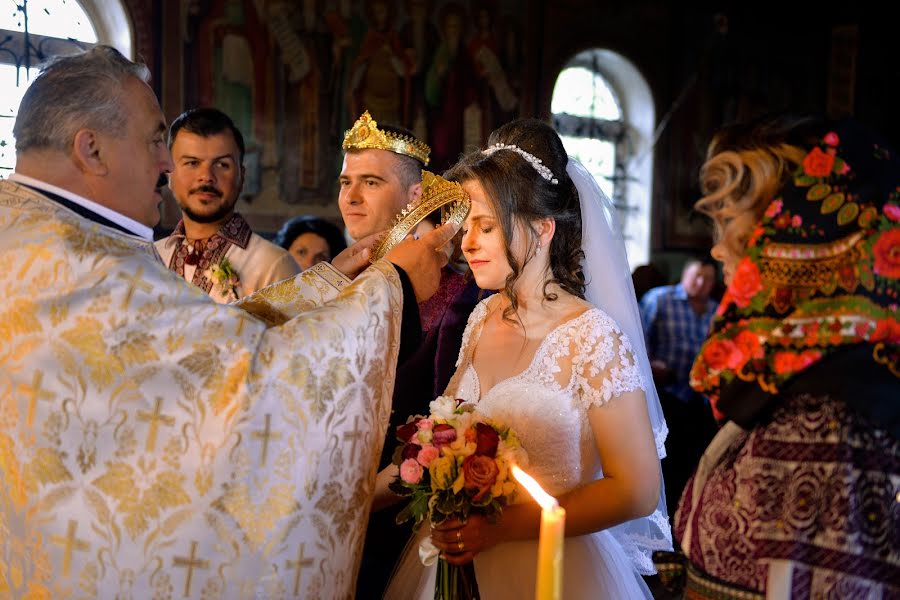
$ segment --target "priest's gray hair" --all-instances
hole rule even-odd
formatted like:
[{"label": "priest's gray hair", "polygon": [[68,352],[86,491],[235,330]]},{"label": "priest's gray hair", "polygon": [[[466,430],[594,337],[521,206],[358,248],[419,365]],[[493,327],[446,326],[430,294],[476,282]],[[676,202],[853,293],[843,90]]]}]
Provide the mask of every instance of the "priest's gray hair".
[{"label": "priest's gray hair", "polygon": [[124,102],[123,86],[129,78],[134,77],[146,83],[150,78],[149,69],[143,63],[134,63],[110,46],[99,45],[83,53],[51,59],[43,68],[23,96],[13,131],[17,153],[35,149],[53,149],[66,152],[71,149],[76,133],[82,129],[90,129],[118,137],[125,134],[129,109]]}]

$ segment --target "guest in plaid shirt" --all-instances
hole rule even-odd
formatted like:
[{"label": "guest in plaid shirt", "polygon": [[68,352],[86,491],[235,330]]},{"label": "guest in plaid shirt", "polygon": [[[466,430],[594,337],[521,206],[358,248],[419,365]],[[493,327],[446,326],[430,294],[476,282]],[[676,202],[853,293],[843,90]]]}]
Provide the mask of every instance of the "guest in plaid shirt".
[{"label": "guest in plaid shirt", "polygon": [[680,283],[650,289],[640,300],[642,323],[654,378],[670,432],[667,443],[668,457],[662,461],[668,507],[674,511],[682,489],[717,428],[707,401],[689,386],[689,374],[695,358],[708,333],[717,305],[711,294],[716,278],[716,264],[710,259],[694,259],[685,263]]}]

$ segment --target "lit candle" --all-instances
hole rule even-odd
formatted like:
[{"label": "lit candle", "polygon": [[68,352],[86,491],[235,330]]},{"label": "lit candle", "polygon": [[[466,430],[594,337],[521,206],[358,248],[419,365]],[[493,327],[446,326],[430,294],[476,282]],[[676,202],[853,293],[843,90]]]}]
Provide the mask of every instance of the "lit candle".
[{"label": "lit candle", "polygon": [[565,518],[565,510],[559,506],[557,500],[545,492],[534,479],[517,466],[513,465],[512,470],[514,476],[542,507],[540,533],[538,551],[538,563],[536,581],[536,600],[560,600],[562,596],[562,568]]}]

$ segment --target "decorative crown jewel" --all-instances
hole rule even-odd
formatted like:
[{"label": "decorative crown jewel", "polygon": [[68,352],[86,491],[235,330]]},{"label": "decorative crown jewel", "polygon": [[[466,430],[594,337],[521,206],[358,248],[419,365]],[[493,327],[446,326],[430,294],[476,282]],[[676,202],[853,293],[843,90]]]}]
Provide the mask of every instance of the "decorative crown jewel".
[{"label": "decorative crown jewel", "polygon": [[426,170],[422,170],[422,193],[418,202],[411,203],[396,217],[394,225],[373,253],[370,262],[374,263],[384,257],[389,251],[403,240],[427,215],[440,208],[442,225],[450,222],[460,227],[472,206],[468,195],[458,182],[451,182]]},{"label": "decorative crown jewel", "polygon": [[554,185],[558,184],[559,182],[550,169],[544,165],[541,159],[515,145],[509,145],[502,143],[497,143],[484,149],[482,154],[490,155],[499,150],[509,150],[515,152],[523,157],[535,170],[539,175],[549,182]]},{"label": "decorative crown jewel", "polygon": [[343,150],[381,149],[408,156],[421,162],[427,166],[429,162],[430,147],[426,144],[413,137],[401,134],[383,131],[378,128],[377,123],[366,110],[346,133],[342,146]]}]

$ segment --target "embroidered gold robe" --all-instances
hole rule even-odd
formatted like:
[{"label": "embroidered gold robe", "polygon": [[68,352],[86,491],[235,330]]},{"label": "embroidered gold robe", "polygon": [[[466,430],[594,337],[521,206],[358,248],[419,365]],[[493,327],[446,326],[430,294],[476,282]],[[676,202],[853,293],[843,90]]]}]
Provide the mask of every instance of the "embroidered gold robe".
[{"label": "embroidered gold robe", "polygon": [[325,263],[243,300],[244,308],[218,304],[166,268],[150,242],[95,223],[16,183],[0,182],[0,598],[348,598],[352,596],[378,458],[383,443],[398,350],[402,293],[397,271],[383,260],[349,283]]}]

